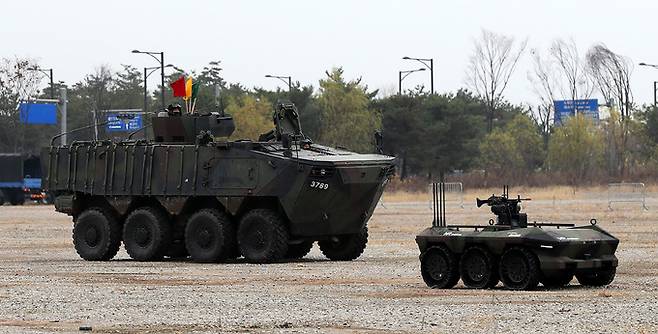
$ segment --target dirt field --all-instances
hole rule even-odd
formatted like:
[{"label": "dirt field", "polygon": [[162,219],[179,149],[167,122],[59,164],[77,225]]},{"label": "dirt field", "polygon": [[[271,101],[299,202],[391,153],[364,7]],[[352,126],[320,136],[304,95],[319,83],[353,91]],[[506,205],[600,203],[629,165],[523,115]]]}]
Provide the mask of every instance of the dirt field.
[{"label": "dirt field", "polygon": [[[301,333],[314,332],[365,333],[557,332],[658,333],[658,194],[651,195],[646,212],[636,204],[621,205],[609,212],[604,196],[585,192],[580,195],[554,200],[549,195],[526,205],[531,220],[586,224],[591,217],[598,218],[599,224],[620,238],[618,275],[613,284],[604,289],[580,288],[575,280],[567,289],[549,291],[513,292],[502,290],[468,290],[460,284],[453,290],[431,290],[426,287],[419,274],[418,252],[414,240],[415,234],[430,223],[431,213],[426,202],[385,202],[377,210],[370,223],[370,241],[364,255],[355,262],[327,262],[316,247],[302,262],[253,266],[239,261],[228,264],[202,264],[169,261],[150,263],[132,262],[122,249],[117,260],[102,263],[82,261],[75,253],[70,238],[72,224],[69,217],[55,212],[50,206],[0,207],[0,333],[78,332],[80,326],[91,326],[94,333],[228,333],[232,332]],[[469,199],[464,209],[448,204],[448,220],[454,223],[485,223],[490,215],[486,208],[477,209]]]}]

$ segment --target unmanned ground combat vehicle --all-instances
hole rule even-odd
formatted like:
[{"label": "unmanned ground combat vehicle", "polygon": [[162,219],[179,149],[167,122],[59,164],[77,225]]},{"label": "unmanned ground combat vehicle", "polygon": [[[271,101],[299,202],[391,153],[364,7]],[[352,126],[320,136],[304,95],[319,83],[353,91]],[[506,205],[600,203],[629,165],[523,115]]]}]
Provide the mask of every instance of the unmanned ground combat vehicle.
[{"label": "unmanned ground combat vehicle", "polygon": [[596,225],[596,220],[592,219],[589,225],[576,227],[572,224],[542,223],[528,223],[527,215],[521,212],[522,197],[509,198],[506,186],[501,197],[493,195],[485,200],[477,199],[477,206],[489,205],[497,220],[490,219],[488,225],[447,225],[445,218],[445,193],[442,184],[433,184],[434,219],[433,226],[422,231],[415,239],[420,249],[421,274],[427,285],[433,288],[450,288],[456,285],[460,278],[465,286],[471,288],[493,288],[500,280],[505,288],[516,290],[528,290],[536,288],[540,282],[546,287],[559,287],[567,285],[575,275],[580,284],[587,286],[602,286],[612,283],[616,272],[617,260],[615,253],[619,240]]},{"label": "unmanned ground combat vehicle", "polygon": [[305,256],[317,240],[323,254],[331,260],[351,260],[360,256],[367,243],[367,223],[393,171],[393,157],[376,154],[361,154],[315,144],[302,133],[296,108],[290,103],[278,103],[273,114],[275,129],[261,136],[260,140],[227,140],[235,128],[232,118],[222,113],[172,115],[162,112],[152,118],[153,140],[96,141],[76,141],[67,146],[51,145],[42,152],[45,175],[44,186],[55,195],[55,210],[73,216],[73,241],[78,255],[87,260],[108,260],[115,256],[122,242],[131,258],[142,261],[156,260],[166,256],[189,256],[196,262],[218,262],[242,256],[249,262],[264,263]]}]

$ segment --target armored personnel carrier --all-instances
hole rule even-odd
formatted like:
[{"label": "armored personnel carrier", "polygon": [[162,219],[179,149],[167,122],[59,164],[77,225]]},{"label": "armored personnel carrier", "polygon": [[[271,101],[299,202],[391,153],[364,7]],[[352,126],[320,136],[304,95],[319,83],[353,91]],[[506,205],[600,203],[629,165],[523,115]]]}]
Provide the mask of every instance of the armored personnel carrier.
[{"label": "armored personnel carrier", "polygon": [[489,205],[497,220],[490,219],[488,225],[447,225],[445,217],[445,193],[442,184],[433,184],[434,221],[433,226],[422,231],[416,238],[420,251],[421,273],[424,281],[431,288],[452,288],[461,279],[465,286],[471,288],[493,288],[500,280],[505,288],[515,290],[530,290],[536,288],[540,282],[546,287],[561,287],[570,283],[575,275],[582,286],[602,286],[610,284],[615,276],[617,264],[615,253],[619,240],[595,224],[597,220],[591,219],[591,224],[577,227],[572,224],[542,223],[529,223],[526,214],[521,212],[520,202],[530,199],[509,198],[506,186],[501,197],[493,195],[485,200],[476,199],[477,206]]},{"label": "armored personnel carrier", "polygon": [[296,108],[290,103],[279,103],[274,110],[274,129],[257,140],[227,140],[235,128],[232,118],[222,113],[186,114],[162,112],[152,118],[153,140],[105,141],[76,141],[67,146],[52,145],[42,151],[44,185],[55,197],[55,209],[74,218],[73,241],[77,253],[85,260],[108,260],[114,257],[122,243],[131,258],[141,261],[157,260],[165,256],[189,256],[196,262],[218,262],[242,256],[249,262],[263,263],[304,257],[316,240],[324,255],[332,260],[353,260],[361,255],[366,246],[368,234],[367,223],[393,171],[393,157],[376,154],[361,154],[315,144],[302,133]]}]

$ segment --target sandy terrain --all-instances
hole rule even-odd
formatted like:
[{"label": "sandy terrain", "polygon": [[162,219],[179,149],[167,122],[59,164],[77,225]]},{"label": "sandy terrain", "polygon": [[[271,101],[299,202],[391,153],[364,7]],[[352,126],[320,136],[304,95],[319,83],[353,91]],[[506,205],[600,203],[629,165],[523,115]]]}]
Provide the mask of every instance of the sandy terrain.
[{"label": "sandy terrain", "polygon": [[[526,206],[531,220],[586,224],[591,217],[598,218],[599,224],[620,238],[618,276],[611,286],[600,289],[581,288],[574,279],[569,288],[550,291],[514,292],[502,290],[469,290],[460,284],[453,290],[430,290],[420,278],[414,234],[430,224],[431,213],[426,202],[386,203],[378,208],[370,223],[371,238],[366,251],[356,262],[327,262],[316,247],[304,260],[293,263],[254,265],[239,261],[227,264],[202,264],[169,261],[150,263],[132,262],[122,249],[116,260],[102,263],[85,262],[77,257],[70,239],[72,225],[69,217],[55,212],[50,206],[0,207],[0,333],[78,332],[80,326],[91,326],[94,333],[211,333],[250,332],[283,333],[298,332],[378,333],[543,332],[656,333],[658,329],[658,194],[648,200],[649,211],[641,210],[638,204],[621,205],[609,212],[604,198],[585,194],[575,199],[531,201]],[[490,215],[486,208],[478,209],[468,200],[464,209],[448,204],[448,220],[453,223],[485,223]]]}]

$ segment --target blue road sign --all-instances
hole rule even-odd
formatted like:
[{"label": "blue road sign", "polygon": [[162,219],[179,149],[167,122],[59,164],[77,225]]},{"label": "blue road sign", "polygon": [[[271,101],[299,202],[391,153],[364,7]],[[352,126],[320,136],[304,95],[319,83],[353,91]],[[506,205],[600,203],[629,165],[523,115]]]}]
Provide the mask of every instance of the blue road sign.
[{"label": "blue road sign", "polygon": [[554,119],[554,123],[558,125],[562,124],[569,117],[573,116],[577,113],[582,114],[586,117],[591,119],[596,122],[599,122],[598,99],[582,99],[580,100],[555,100],[554,103],[555,114]]},{"label": "blue road sign", "polygon": [[136,113],[132,119],[124,120],[118,118],[116,114],[107,114],[107,119],[109,122],[106,128],[108,132],[119,132],[134,131],[142,128],[142,116]]},{"label": "blue road sign", "polygon": [[24,124],[37,124],[44,125],[42,124],[50,125],[57,124],[57,105],[53,103],[28,103],[24,102],[19,104],[19,108],[20,122]]}]

